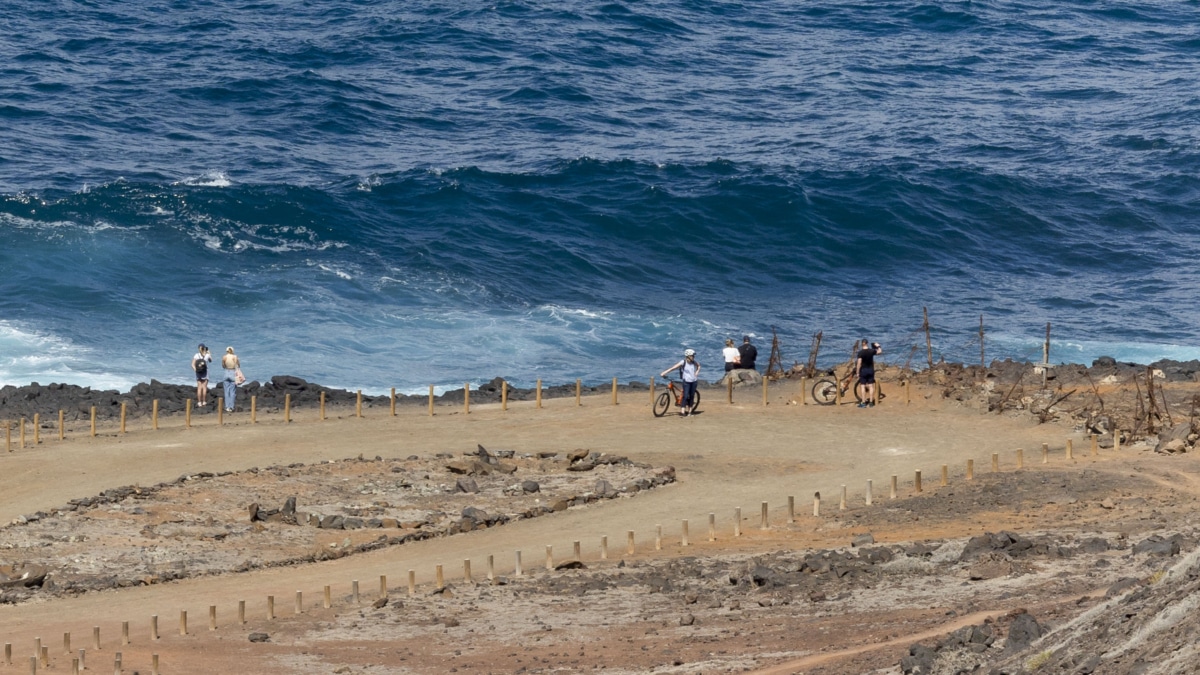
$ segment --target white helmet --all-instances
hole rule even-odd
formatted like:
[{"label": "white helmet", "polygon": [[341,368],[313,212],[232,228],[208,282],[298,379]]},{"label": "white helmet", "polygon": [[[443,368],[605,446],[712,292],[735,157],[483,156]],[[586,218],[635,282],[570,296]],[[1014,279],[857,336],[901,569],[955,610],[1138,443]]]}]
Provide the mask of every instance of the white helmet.
[{"label": "white helmet", "polygon": [[685,357],[691,357],[695,356],[695,351],[696,350],[688,348],[690,349],[685,349],[684,354]]}]

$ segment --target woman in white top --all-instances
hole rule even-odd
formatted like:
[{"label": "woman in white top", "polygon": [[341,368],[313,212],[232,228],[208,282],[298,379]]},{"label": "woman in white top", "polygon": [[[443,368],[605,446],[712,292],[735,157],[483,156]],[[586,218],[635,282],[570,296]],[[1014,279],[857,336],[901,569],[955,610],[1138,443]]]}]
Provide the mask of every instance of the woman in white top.
[{"label": "woman in white top", "polygon": [[207,405],[208,376],[208,365],[212,360],[211,355],[207,347],[202,342],[198,347],[198,351],[194,356],[191,364],[195,374],[197,389],[197,402],[198,407],[203,407]]},{"label": "woman in white top", "polygon": [[723,351],[726,372],[739,368],[740,358],[740,353],[732,339],[727,339]]},{"label": "woman in white top", "polygon": [[682,416],[689,416],[694,410],[694,395],[697,389],[698,377],[700,370],[700,365],[695,359],[695,351],[689,348],[684,350],[684,359],[660,374],[661,378],[667,378],[672,371],[679,369],[683,383],[683,409]]}]

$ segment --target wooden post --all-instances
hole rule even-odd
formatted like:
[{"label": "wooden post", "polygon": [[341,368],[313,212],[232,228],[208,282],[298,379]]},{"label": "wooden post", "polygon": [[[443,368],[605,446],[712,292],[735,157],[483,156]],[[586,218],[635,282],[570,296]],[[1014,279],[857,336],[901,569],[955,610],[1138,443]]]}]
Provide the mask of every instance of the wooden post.
[{"label": "wooden post", "polygon": [[125,435],[126,431],[127,407],[127,402],[123,401],[122,400],[120,408],[120,433]]},{"label": "wooden post", "polygon": [[635,532],[631,530],[627,532],[627,555],[634,555],[636,551],[635,542]]},{"label": "wooden post", "polygon": [[1018,448],[1016,454],[1017,469],[1023,469],[1024,465],[1023,450],[1022,448]]},{"label": "wooden post", "polygon": [[800,389],[801,405],[808,406],[807,395],[807,378],[803,375],[801,375],[800,380]]},{"label": "wooden post", "polygon": [[922,485],[921,470],[916,470],[914,480],[914,490],[917,494],[922,492]]},{"label": "wooden post", "polygon": [[536,379],[535,396],[535,407],[540,410],[543,407],[542,382],[541,378]]},{"label": "wooden post", "polygon": [[727,403],[732,404],[733,402],[733,381],[731,376],[726,372],[727,392]]},{"label": "wooden post", "polygon": [[980,315],[979,330],[981,365],[982,368],[986,368],[985,355],[985,340],[984,319],[982,314]]},{"label": "wooden post", "polygon": [[94,437],[96,436],[96,409],[95,405],[90,407],[91,431],[91,436]]},{"label": "wooden post", "polygon": [[94,650],[98,651],[101,649],[100,632],[100,626],[93,626],[93,646]]},{"label": "wooden post", "polygon": [[217,401],[218,424],[223,426],[223,416],[225,407],[223,398],[218,398]]},{"label": "wooden post", "polygon": [[1047,465],[1048,461],[1048,444],[1044,443],[1042,445],[1042,463]]},{"label": "wooden post", "polygon": [[[290,415],[291,407],[291,393],[285,393],[284,419],[285,423],[290,423],[291,419]],[[252,413],[252,421],[254,416],[254,398],[252,395],[252,403],[251,407]]]},{"label": "wooden post", "polygon": [[507,392],[508,388],[506,380],[501,380],[501,397],[502,411],[507,411],[508,396]]},{"label": "wooden post", "polygon": [[238,607],[238,617],[239,625],[246,625],[245,610],[245,600],[239,600]]},{"label": "wooden post", "polygon": [[576,384],[576,404],[578,408],[582,405],[581,400],[581,379],[577,377]]},{"label": "wooden post", "polygon": [[655,401],[655,376],[651,375],[649,382],[649,386],[650,404],[653,409]]},{"label": "wooden post", "polygon": [[11,665],[12,663],[11,657],[12,653],[12,647],[11,643],[5,643],[5,665]]},{"label": "wooden post", "polygon": [[361,389],[356,390],[356,417],[361,418],[363,417],[362,410],[362,394]]},{"label": "wooden post", "polygon": [[323,588],[323,608],[327,609],[331,608],[331,586],[325,585]]},{"label": "wooden post", "polygon": [[[1098,440],[1096,434],[1090,434],[1090,454],[1093,458],[1098,455]],[[36,427],[36,415],[35,417],[35,429]],[[35,440],[35,446],[36,444],[36,438]]]},{"label": "wooden post", "polygon": [[546,549],[545,567],[547,571],[553,571],[553,559],[552,546],[547,544]]},{"label": "wooden post", "polygon": [[65,440],[65,411],[61,409],[58,412],[58,423],[59,439],[60,441]]},{"label": "wooden post", "polygon": [[516,549],[515,554],[515,560],[514,577],[520,577],[523,575],[522,566],[521,551]]},{"label": "wooden post", "polygon": [[762,380],[763,390],[762,392],[763,404],[764,407],[768,405],[768,379],[764,376]]},{"label": "wooden post", "polygon": [[386,575],[380,575],[379,580],[379,597],[384,598],[388,597],[388,591],[387,584]]},{"label": "wooden post", "polygon": [[416,592],[415,570],[409,568],[408,573],[408,596],[415,596]]},{"label": "wooden post", "polygon": [[709,527],[709,536],[708,541],[712,542],[716,540],[715,533],[715,513],[709,513],[708,519]]},{"label": "wooden post", "polygon": [[274,595],[267,595],[267,619],[272,621],[275,617],[274,606]]},{"label": "wooden post", "polygon": [[25,433],[26,418],[21,417],[19,421],[19,445],[20,449],[24,450],[26,445],[26,431]]},{"label": "wooden post", "polygon": [[762,502],[761,505],[760,530],[769,530],[769,517],[768,502]]},{"label": "wooden post", "polygon": [[463,390],[464,396],[464,414],[469,414],[470,400],[470,387],[469,382],[465,382]]},{"label": "wooden post", "polygon": [[928,312],[927,307],[923,307],[923,327],[926,339],[928,367],[931,378],[932,376],[933,364],[931,342],[931,329],[928,318]]},{"label": "wooden post", "polygon": [[999,472],[999,453],[992,453],[992,460],[991,464],[992,468],[992,472],[995,473]]},{"label": "wooden post", "polygon": [[473,585],[474,582],[471,570],[471,563],[470,559],[464,559],[463,564],[463,580],[465,584],[469,584]]},{"label": "wooden post", "polygon": [[[36,448],[40,443],[40,413],[35,413],[33,419],[33,443]],[[1095,443],[1093,435],[1093,447]]]},{"label": "wooden post", "polygon": [[319,394],[319,420],[323,422],[326,418],[326,394],[323,390]]},{"label": "wooden post", "polygon": [[295,597],[294,614],[303,614],[303,606],[302,591],[298,590],[297,589]]},{"label": "wooden post", "polygon": [[185,428],[190,428],[191,426],[192,406],[193,402],[191,399],[187,399],[185,403]]},{"label": "wooden post", "polygon": [[352,601],[355,605],[360,604],[359,580],[352,580]]},{"label": "wooden post", "polygon": [[429,416],[434,416],[434,385],[429,385],[428,404],[428,412]]},{"label": "wooden post", "polygon": [[390,390],[390,416],[395,417],[396,415],[396,394],[395,389],[393,386]]},{"label": "wooden post", "polygon": [[968,459],[967,461],[966,480],[973,480],[974,476],[974,463],[973,459]]},{"label": "wooden post", "polygon": [[581,542],[577,540],[573,542],[573,556],[575,560],[582,560],[581,551]]},{"label": "wooden post", "polygon": [[867,483],[865,498],[865,504],[870,507],[873,503],[873,480],[868,478]]},{"label": "wooden post", "polygon": [[820,493],[815,491],[813,502],[813,517],[820,517]]},{"label": "wooden post", "polygon": [[681,546],[685,547],[689,546],[688,524],[688,520],[684,519],[681,523]]},{"label": "wooden post", "polygon": [[151,640],[156,642],[159,638],[158,623],[158,615],[152,615],[151,620]]},{"label": "wooden post", "polygon": [[114,656],[114,675],[121,675],[122,665],[122,654],[118,651]]},{"label": "wooden post", "polygon": [[13,451],[12,447],[11,436],[11,422],[7,421],[5,422],[6,436],[6,450],[9,454]]},{"label": "wooden post", "polygon": [[614,377],[612,383],[612,405],[618,405],[618,378]]},{"label": "wooden post", "polygon": [[898,491],[898,475],[891,475],[891,482],[890,499],[896,499]]},{"label": "wooden post", "polygon": [[741,537],[741,524],[742,518],[741,511],[741,507],[735,507],[734,526],[734,537]]},{"label": "wooden post", "polygon": [[941,467],[941,481],[940,486],[944,487],[948,486],[948,465],[944,464]]},{"label": "wooden post", "polygon": [[905,380],[905,404],[910,406],[911,402],[911,377]]},{"label": "wooden post", "polygon": [[1071,460],[1073,459],[1073,443],[1071,439],[1067,439],[1066,444],[1066,459]]},{"label": "wooden post", "polygon": [[122,621],[122,631],[121,644],[126,645],[130,644],[130,640],[129,621]]},{"label": "wooden post", "polygon": [[158,430],[159,426],[158,425],[159,401],[157,398],[152,401],[152,426],[153,430]]},{"label": "wooden post", "polygon": [[211,632],[217,630],[216,605],[209,605],[209,628]]},{"label": "wooden post", "polygon": [[72,651],[71,648],[71,643],[70,632],[64,632],[63,639],[63,646],[65,654],[70,655]]},{"label": "wooden post", "polygon": [[847,487],[844,483],[841,486],[841,495],[839,505],[839,510],[845,511],[847,507],[846,500],[847,502]]},{"label": "wooden post", "polygon": [[187,610],[180,610],[179,629],[179,633],[182,637],[188,635],[187,622]]},{"label": "wooden post", "polygon": [[[487,560],[487,578],[490,583],[494,583],[496,578],[495,574],[494,561],[494,555],[488,555]],[[577,558],[579,557],[577,553]]]},{"label": "wooden post", "polygon": [[655,551],[662,551],[662,525],[660,523],[656,526],[656,530]]},{"label": "wooden post", "polygon": [[795,503],[794,496],[788,495],[788,518],[787,522],[790,524],[795,522]]},{"label": "wooden post", "polygon": [[608,540],[607,536],[602,536],[600,542],[600,558],[603,560],[608,559]]},{"label": "wooden post", "polygon": [[155,653],[156,654],[152,654],[152,666],[151,664],[152,671],[151,675],[160,675],[159,666],[159,655]]}]

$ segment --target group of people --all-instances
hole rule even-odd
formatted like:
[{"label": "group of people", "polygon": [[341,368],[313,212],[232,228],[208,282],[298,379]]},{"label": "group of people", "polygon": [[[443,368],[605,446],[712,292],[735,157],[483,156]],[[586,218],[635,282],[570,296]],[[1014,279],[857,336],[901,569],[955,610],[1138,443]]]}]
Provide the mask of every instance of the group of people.
[{"label": "group of people", "polygon": [[[882,348],[879,342],[870,342],[865,338],[860,341],[861,349],[857,349],[853,373],[857,380],[856,385],[859,401],[858,408],[872,407],[875,405],[875,376],[874,359],[876,355],[882,354]],[[682,416],[690,416],[694,411],[697,403],[695,395],[701,366],[695,357],[695,349],[687,348],[684,352],[684,359],[661,373],[660,377],[666,378],[673,371],[679,370],[683,385],[682,400]],[[723,351],[726,373],[739,369],[755,369],[757,350],[748,335],[743,337],[743,345],[735,348],[733,339],[726,339]]]},{"label": "group of people", "polygon": [[[228,346],[221,360],[221,366],[224,372],[222,383],[224,387],[224,399],[225,411],[231,413],[235,410],[237,386],[245,382],[245,378],[240,368],[240,361],[232,346]],[[208,405],[207,396],[209,385],[208,368],[212,361],[211,353],[205,344],[201,343],[198,347],[198,351],[192,358],[191,366],[195,374],[197,386],[197,407],[204,407]]]},{"label": "group of people", "polygon": [[[693,413],[698,402],[695,395],[699,379],[700,365],[695,356],[695,349],[687,348],[684,352],[684,359],[661,373],[660,377],[666,378],[673,371],[680,371],[682,383],[682,416],[689,416]],[[735,348],[733,339],[726,339],[723,352],[725,361],[725,373],[739,369],[755,370],[757,355],[757,349],[751,342],[749,335],[743,337],[743,345]]]}]

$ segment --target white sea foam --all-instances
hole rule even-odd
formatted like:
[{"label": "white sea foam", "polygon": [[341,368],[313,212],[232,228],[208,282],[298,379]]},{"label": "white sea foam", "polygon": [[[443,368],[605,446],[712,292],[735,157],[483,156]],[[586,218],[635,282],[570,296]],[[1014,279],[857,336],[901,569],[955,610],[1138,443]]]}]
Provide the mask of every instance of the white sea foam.
[{"label": "white sea foam", "polygon": [[8,322],[0,321],[0,363],[0,386],[8,385],[23,386],[33,382],[48,384],[52,382],[61,382],[102,389],[129,389],[138,379],[95,369],[96,360],[91,357],[91,350],[74,344],[66,339]]},{"label": "white sea foam", "polygon": [[175,185],[183,185],[203,187],[228,187],[232,185],[232,182],[224,172],[214,170],[195,177],[189,177],[175,183]]},{"label": "white sea foam", "polygon": [[322,270],[333,274],[345,280],[352,280],[353,278],[351,275],[339,269],[337,269],[325,264],[319,264],[318,267]]}]

